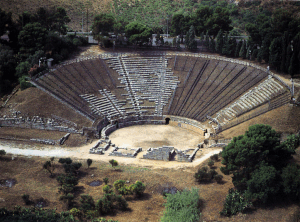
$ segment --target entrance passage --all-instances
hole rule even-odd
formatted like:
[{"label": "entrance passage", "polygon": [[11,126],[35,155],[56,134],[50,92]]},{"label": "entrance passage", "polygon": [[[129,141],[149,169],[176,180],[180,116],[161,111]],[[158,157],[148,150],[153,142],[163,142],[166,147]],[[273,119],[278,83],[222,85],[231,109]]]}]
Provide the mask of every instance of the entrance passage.
[{"label": "entrance passage", "polygon": [[168,125],[170,121],[170,118],[166,118],[165,121],[166,121],[165,124]]}]

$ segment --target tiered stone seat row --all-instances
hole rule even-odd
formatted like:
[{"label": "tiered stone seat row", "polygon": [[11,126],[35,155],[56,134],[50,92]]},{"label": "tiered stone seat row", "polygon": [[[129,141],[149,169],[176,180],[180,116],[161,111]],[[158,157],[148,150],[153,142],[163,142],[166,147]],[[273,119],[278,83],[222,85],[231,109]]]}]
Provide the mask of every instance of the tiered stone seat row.
[{"label": "tiered stone seat row", "polygon": [[286,92],[286,89],[273,78],[270,75],[269,78],[264,81],[254,88],[250,90],[244,94],[237,100],[233,103],[227,107],[221,110],[216,114],[214,118],[218,121],[221,126],[225,124],[229,121],[253,109],[254,108],[259,106],[269,101],[273,98],[278,96]]}]

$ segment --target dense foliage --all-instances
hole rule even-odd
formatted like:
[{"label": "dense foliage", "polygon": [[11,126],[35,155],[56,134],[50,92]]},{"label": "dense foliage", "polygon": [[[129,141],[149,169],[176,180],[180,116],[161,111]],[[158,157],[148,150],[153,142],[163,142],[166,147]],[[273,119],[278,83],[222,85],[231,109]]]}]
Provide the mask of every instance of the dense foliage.
[{"label": "dense foliage", "polygon": [[67,23],[70,22],[70,18],[68,17],[64,8],[59,7],[55,9],[50,9],[40,8],[34,13],[24,12],[18,16],[17,22],[12,20],[12,14],[4,12],[0,8],[0,36],[8,32],[9,41],[4,40],[0,40],[0,95],[9,92],[18,80],[22,89],[29,87],[28,78],[37,74],[47,68],[46,59],[50,58],[54,58],[54,63],[58,63],[65,59],[79,46],[86,44],[87,42],[84,38],[72,36],[61,36],[61,34],[66,34],[67,28]]},{"label": "dense foliage", "polygon": [[[280,142],[280,135],[268,125],[257,124],[249,127],[249,130],[243,135],[233,138],[232,142],[225,147],[222,153],[224,167],[221,167],[221,171],[226,175],[233,174],[232,181],[236,189],[243,198],[248,201],[256,201],[265,203],[280,194],[285,194],[285,197],[300,198],[298,190],[300,189],[299,174],[299,167],[295,165],[291,165],[290,160],[295,152],[295,148],[299,147],[299,136],[291,135],[285,142]],[[234,205],[226,202],[224,208]],[[228,215],[230,210],[227,209],[225,215]],[[227,200],[233,201],[231,197]]]},{"label": "dense foliage", "polygon": [[200,217],[199,204],[199,195],[198,190],[193,188],[191,191],[187,190],[185,190],[181,192],[179,191],[175,194],[166,194],[166,196],[167,202],[165,203],[166,211],[165,209],[162,219],[161,217],[161,222],[181,222],[183,221],[188,222],[192,222],[199,221]]}]

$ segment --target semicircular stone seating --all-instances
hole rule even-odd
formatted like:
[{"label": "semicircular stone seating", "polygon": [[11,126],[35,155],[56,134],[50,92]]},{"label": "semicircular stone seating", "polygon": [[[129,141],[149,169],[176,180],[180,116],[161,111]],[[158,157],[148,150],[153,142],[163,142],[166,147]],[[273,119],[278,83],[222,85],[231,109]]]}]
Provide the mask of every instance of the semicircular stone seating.
[{"label": "semicircular stone seating", "polygon": [[100,122],[105,119],[112,124],[108,127],[104,125],[101,129],[113,129],[130,125],[147,123],[160,124],[164,123],[164,119],[169,116],[174,117],[192,125],[197,121],[201,129],[205,128],[224,129],[238,117],[246,113],[250,113],[258,107],[267,106],[266,110],[271,110],[287,103],[290,96],[288,88],[264,69],[242,61],[219,57],[199,54],[173,53],[111,54],[107,53],[96,57],[72,61],[60,66],[41,76],[31,80],[32,84],[53,96],[90,120]]}]

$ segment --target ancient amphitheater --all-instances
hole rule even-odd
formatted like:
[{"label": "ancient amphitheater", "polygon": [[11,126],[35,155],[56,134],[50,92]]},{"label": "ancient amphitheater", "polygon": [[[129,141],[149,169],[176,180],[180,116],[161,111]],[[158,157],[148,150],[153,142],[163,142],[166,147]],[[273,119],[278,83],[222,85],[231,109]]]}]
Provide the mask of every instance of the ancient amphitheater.
[{"label": "ancient amphitheater", "polygon": [[[17,126],[25,128],[32,128],[63,131],[69,133],[76,133],[86,135],[92,135],[99,140],[88,152],[96,154],[102,154],[109,153],[109,155],[126,157],[134,157],[143,150],[143,158],[161,160],[171,160],[175,155],[177,161],[192,162],[198,150],[204,146],[224,146],[229,140],[207,140],[205,144],[203,140],[243,122],[274,109],[289,103],[291,96],[291,89],[280,79],[267,70],[247,62],[221,57],[202,54],[183,53],[149,52],[147,53],[106,53],[93,57],[73,60],[55,67],[48,72],[31,79],[32,84],[71,108],[91,122],[89,126],[78,127],[77,122],[56,116],[50,118],[42,117],[24,117],[0,118],[0,126]],[[136,125],[167,125],[165,124],[191,130],[200,135],[202,140],[196,147],[183,150],[177,149],[171,146],[153,147],[144,147],[132,149],[117,146],[111,142],[109,135],[118,129]],[[67,135],[59,142],[63,143]]]}]

